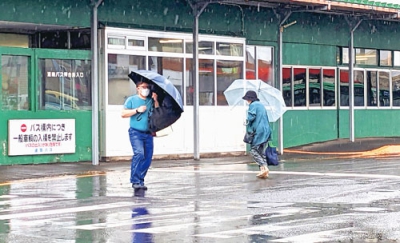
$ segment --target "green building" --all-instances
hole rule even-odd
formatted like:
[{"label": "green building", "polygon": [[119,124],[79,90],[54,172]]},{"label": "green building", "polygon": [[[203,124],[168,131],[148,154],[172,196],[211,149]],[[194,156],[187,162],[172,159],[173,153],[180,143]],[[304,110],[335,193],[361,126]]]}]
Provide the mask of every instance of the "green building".
[{"label": "green building", "polygon": [[[191,0],[161,1],[118,0],[80,1],[69,0],[41,1],[6,0],[1,2],[0,29],[0,84],[0,165],[39,163],[89,161],[96,157],[105,161],[131,157],[132,153],[128,137],[128,120],[119,116],[125,99],[135,93],[135,86],[127,76],[130,71],[138,69],[153,70],[169,78],[180,92],[185,102],[182,117],[173,125],[174,133],[165,137],[155,138],[155,157],[189,157],[197,150],[201,155],[209,155],[246,152],[246,145],[241,141],[245,130],[243,123],[246,107],[229,107],[222,92],[236,79],[260,79],[281,90],[288,110],[279,121],[272,123],[274,142],[282,149],[294,146],[343,138],[384,137],[400,136],[396,121],[400,116],[400,61],[399,4],[354,0],[304,0],[288,1],[266,0],[199,1]],[[198,70],[193,69],[193,46],[198,46]]]}]

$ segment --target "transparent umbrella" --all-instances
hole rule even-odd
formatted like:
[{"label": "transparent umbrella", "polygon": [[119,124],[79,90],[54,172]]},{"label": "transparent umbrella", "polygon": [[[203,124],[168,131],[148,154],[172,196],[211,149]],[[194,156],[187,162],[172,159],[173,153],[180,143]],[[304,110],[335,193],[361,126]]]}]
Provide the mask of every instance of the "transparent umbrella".
[{"label": "transparent umbrella", "polygon": [[286,107],[281,91],[275,88],[261,80],[251,80],[237,79],[224,91],[224,95],[227,101],[230,106],[245,105],[244,101],[245,102],[242,98],[247,91],[252,90],[256,92],[259,100],[266,107],[268,116],[270,122],[274,122],[278,120],[286,111]]}]

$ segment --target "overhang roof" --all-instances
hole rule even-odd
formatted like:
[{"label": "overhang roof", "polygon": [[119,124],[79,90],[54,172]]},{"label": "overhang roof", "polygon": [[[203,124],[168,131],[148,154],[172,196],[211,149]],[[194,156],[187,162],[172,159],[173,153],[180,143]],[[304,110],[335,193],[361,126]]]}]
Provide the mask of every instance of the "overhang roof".
[{"label": "overhang roof", "polygon": [[[292,11],[310,11],[319,12],[327,14],[340,14],[354,16],[365,16],[369,18],[393,20],[400,20],[400,4],[379,1],[359,0],[228,0],[216,1],[210,0],[209,3],[215,2],[230,3],[235,3],[235,4],[252,6],[265,7],[277,9],[284,9]],[[208,2],[203,0],[196,1],[196,0],[192,0],[192,1],[201,3]]]}]

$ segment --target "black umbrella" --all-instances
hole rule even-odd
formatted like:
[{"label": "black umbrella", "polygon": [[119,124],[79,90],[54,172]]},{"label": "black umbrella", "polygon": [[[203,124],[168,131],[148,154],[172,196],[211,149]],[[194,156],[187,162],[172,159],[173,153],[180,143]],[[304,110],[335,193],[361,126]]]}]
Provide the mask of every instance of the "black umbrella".
[{"label": "black umbrella", "polygon": [[171,125],[179,119],[183,110],[183,102],[181,96],[179,92],[175,87],[168,79],[161,75],[155,72],[146,70],[137,70],[132,72],[127,76],[133,80],[136,85],[140,81],[147,82],[150,86],[151,91],[150,96],[152,92],[156,93],[158,97],[159,107],[152,110],[150,114],[149,125],[149,130],[154,133],[167,127]]}]

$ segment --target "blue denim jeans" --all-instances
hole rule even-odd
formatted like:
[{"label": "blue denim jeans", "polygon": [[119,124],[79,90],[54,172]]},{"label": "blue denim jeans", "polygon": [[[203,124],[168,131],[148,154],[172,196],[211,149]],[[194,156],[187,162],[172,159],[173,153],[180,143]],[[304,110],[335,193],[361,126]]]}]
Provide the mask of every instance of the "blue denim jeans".
[{"label": "blue denim jeans", "polygon": [[144,179],[151,164],[152,160],[154,145],[153,140],[153,136],[149,133],[141,132],[132,128],[129,128],[129,136],[133,152],[134,153],[132,157],[131,166],[131,171],[130,182],[133,184],[137,184],[144,185]]}]

